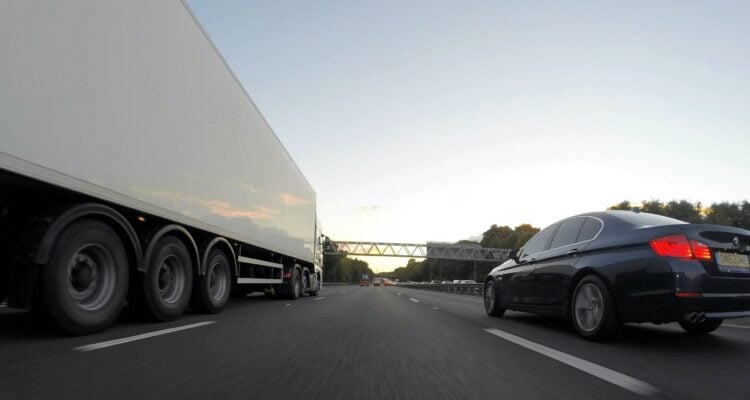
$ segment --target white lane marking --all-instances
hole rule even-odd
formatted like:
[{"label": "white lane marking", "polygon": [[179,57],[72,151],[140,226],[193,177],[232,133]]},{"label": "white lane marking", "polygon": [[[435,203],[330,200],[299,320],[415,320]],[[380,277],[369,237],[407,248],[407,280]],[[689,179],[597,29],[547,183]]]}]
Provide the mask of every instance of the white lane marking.
[{"label": "white lane marking", "polygon": [[185,330],[199,327],[216,323],[218,321],[206,321],[197,323],[173,328],[171,328],[128,337],[82,346],[74,348],[73,350],[84,352],[92,351],[114,346],[131,342],[141,340]]},{"label": "white lane marking", "polygon": [[396,294],[400,296],[402,296],[402,293],[398,292]]},{"label": "white lane marking", "polygon": [[327,298],[325,297],[316,297],[318,298],[314,299],[314,301],[317,301],[322,300]]},{"label": "white lane marking", "polygon": [[291,306],[291,304],[287,303],[286,302],[285,306]]},{"label": "white lane marking", "polygon": [[431,308],[434,310],[439,310],[439,308],[435,307]]},{"label": "white lane marking", "polygon": [[659,390],[650,384],[599,365],[539,344],[497,329],[484,329],[489,333],[546,356],[599,378],[630,391],[645,396],[656,395]]},{"label": "white lane marking", "polygon": [[420,301],[414,298],[409,298],[410,301],[417,303],[421,302]]},{"label": "white lane marking", "polygon": [[727,327],[743,329],[750,329],[750,326],[745,326],[730,324],[723,324],[722,327]]}]

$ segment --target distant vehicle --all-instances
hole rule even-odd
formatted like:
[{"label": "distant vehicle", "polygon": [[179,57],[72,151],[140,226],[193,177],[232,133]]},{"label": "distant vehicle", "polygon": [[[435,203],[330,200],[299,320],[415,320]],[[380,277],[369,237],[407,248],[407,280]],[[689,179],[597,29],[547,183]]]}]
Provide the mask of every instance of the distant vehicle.
[{"label": "distant vehicle", "polygon": [[372,284],[377,287],[381,286],[381,282],[380,281],[376,281]]},{"label": "distant vehicle", "polygon": [[315,192],[193,16],[185,1],[145,1],[69,2],[63,8],[41,2],[2,2],[0,60],[0,246],[0,302],[19,309],[37,308],[70,334],[87,334],[103,330],[117,319],[124,304],[156,321],[177,320],[189,306],[198,312],[219,313],[232,292],[264,291],[293,298],[320,291],[322,256],[317,224]]},{"label": "distant vehicle", "polygon": [[463,284],[476,284],[477,282],[473,280],[461,280],[460,283]]},{"label": "distant vehicle", "polygon": [[360,286],[367,286],[369,287],[371,282],[369,274],[361,274],[360,279]]},{"label": "distant vehicle", "polygon": [[493,316],[502,316],[506,309],[532,312],[570,319],[579,335],[592,340],[603,340],[617,335],[623,323],[630,322],[664,323],[677,321],[686,332],[704,334],[717,330],[724,319],[750,316],[750,231],[726,226],[693,224],[653,214],[624,211],[610,211],[578,215],[555,223],[541,231],[526,243],[516,256],[492,270],[484,284],[484,301],[486,312]]},{"label": "distant vehicle", "polygon": [[457,281],[450,282],[452,281],[442,281],[442,284],[451,284],[456,282]]}]

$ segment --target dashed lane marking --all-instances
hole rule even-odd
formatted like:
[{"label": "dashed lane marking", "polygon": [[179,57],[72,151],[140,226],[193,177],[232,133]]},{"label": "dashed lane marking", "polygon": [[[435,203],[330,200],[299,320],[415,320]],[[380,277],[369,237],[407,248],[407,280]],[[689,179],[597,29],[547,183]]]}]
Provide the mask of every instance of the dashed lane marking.
[{"label": "dashed lane marking", "polygon": [[650,396],[659,393],[658,389],[650,384],[637,379],[599,365],[528,340],[497,329],[490,328],[484,330],[487,332],[501,338],[553,359],[613,384],[630,391],[645,396]]},{"label": "dashed lane marking", "polygon": [[197,323],[173,328],[166,329],[133,336],[124,338],[107,341],[83,346],[77,347],[72,350],[83,352],[87,352],[101,349],[150,338],[195,328],[216,323],[218,321],[205,321]]},{"label": "dashed lane marking", "polygon": [[750,326],[745,326],[730,324],[723,324],[722,327],[728,327],[742,329],[750,329]]},{"label": "dashed lane marking", "polygon": [[413,302],[418,303],[421,301],[414,298],[409,298],[409,300]]},{"label": "dashed lane marking", "polygon": [[327,298],[325,297],[316,297],[318,298],[314,299],[314,301],[317,301],[322,300]]}]

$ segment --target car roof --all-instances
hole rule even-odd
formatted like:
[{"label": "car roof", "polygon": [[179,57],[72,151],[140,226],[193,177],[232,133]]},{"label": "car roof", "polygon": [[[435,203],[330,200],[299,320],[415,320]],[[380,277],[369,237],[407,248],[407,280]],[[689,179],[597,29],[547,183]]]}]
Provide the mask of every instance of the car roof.
[{"label": "car roof", "polygon": [[584,216],[597,218],[603,221],[605,225],[612,225],[619,226],[624,229],[634,229],[657,226],[683,224],[687,224],[687,222],[665,216],[643,212],[620,210],[613,210],[609,211],[602,211],[585,213],[574,216],[561,221]]}]

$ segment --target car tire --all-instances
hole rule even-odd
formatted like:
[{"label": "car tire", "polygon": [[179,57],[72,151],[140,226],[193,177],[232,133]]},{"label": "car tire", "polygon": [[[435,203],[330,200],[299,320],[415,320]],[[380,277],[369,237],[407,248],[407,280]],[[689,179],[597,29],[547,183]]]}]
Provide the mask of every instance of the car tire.
[{"label": "car tire", "polygon": [[613,339],[619,336],[622,326],[619,320],[614,300],[606,283],[596,275],[589,275],[578,281],[570,303],[570,317],[573,325],[578,334],[587,340],[598,341],[604,341]]},{"label": "car tire", "polygon": [[686,321],[679,321],[679,325],[688,333],[693,334],[707,334],[712,332],[719,328],[723,322],[723,319],[708,319],[701,322],[697,322],[693,323]]},{"label": "car tire", "polygon": [[494,280],[489,280],[485,283],[484,290],[484,295],[483,293],[485,309],[488,315],[495,317],[499,317],[503,316],[506,310],[500,306],[500,298],[498,290]]}]

